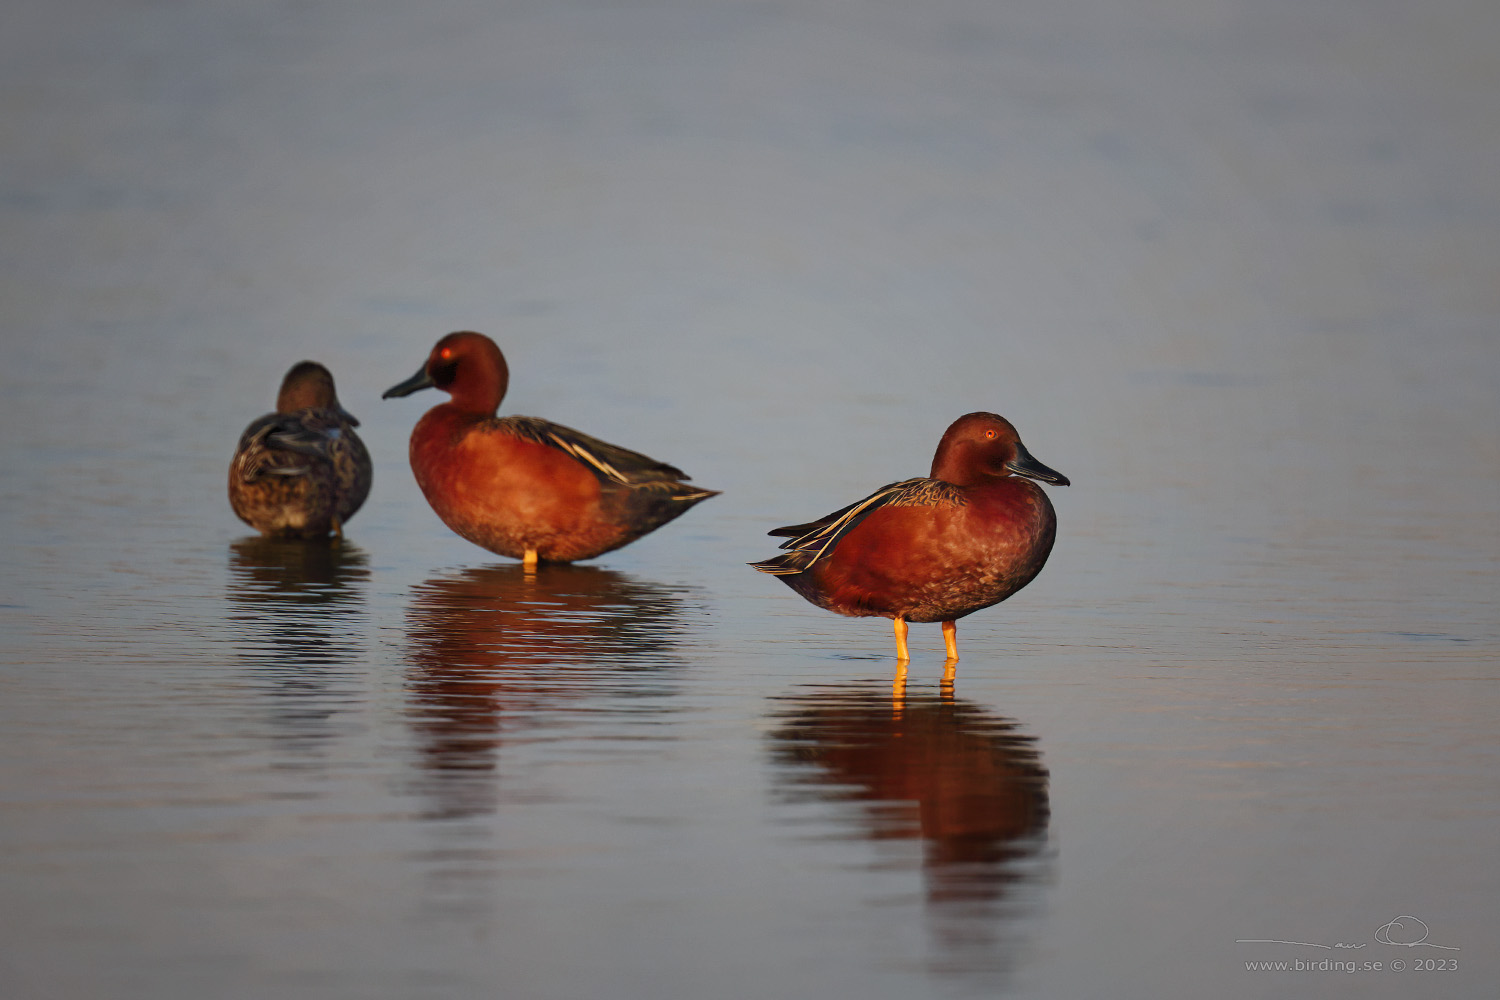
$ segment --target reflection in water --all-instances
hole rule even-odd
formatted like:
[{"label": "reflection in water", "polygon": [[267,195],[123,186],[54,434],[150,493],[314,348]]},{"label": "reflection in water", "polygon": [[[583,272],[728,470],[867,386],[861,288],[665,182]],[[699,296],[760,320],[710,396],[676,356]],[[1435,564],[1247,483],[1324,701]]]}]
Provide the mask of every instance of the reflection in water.
[{"label": "reflection in water", "polygon": [[[685,628],[684,590],[640,581],[595,566],[545,565],[527,574],[518,563],[477,568],[433,579],[415,587],[408,617],[410,721],[418,737],[426,779],[424,791],[435,799],[437,818],[477,815],[494,809],[497,792],[494,775],[501,738],[516,740],[527,726],[556,735],[558,706],[575,706],[580,712],[629,711],[617,699],[666,694],[658,668],[681,665],[677,653]],[[601,695],[613,703],[601,707]]]},{"label": "reflection in water", "polygon": [[920,840],[933,969],[950,974],[1007,970],[1015,949],[1014,932],[1005,922],[1034,900],[1049,815],[1048,775],[1031,738],[1017,732],[1015,723],[952,696],[950,687],[940,694],[890,693],[888,689],[862,685],[815,689],[787,698],[775,716],[780,726],[770,736],[781,792],[790,802],[858,802],[855,836],[873,841]]},{"label": "reflection in water", "polygon": [[370,576],[366,552],[346,542],[279,540],[252,536],[231,544],[229,567],[229,619],[241,661],[253,667],[257,679],[279,705],[273,717],[280,733],[292,744],[307,752],[334,733],[330,719],[359,696],[353,688],[338,683],[363,656],[358,631],[363,622],[366,584]]}]

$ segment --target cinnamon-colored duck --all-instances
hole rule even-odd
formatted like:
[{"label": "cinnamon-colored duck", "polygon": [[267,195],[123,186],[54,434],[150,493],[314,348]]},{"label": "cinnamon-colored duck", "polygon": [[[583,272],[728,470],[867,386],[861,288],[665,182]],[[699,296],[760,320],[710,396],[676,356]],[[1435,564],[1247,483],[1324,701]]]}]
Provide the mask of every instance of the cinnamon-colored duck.
[{"label": "cinnamon-colored duck", "polygon": [[342,527],[364,503],[372,482],[372,463],[367,450],[353,429],[360,423],[339,404],[331,372],[318,362],[302,361],[290,369],[281,383],[275,411],[251,423],[241,436],[229,470],[228,496],[235,515],[267,537],[308,539],[342,534]]},{"label": "cinnamon-colored duck", "polygon": [[1031,457],[1011,423],[996,414],[976,411],[959,418],[946,431],[937,448],[929,477],[892,483],[859,502],[808,523],[773,529],[770,536],[791,536],[781,547],[790,552],[750,565],[779,578],[812,604],[848,616],[881,616],[893,619],[899,663],[908,662],[907,623],[941,622],[950,663],[958,658],[955,620],[1004,600],[1029,583],[1044,566],[1055,539],[1056,516],[1047,494],[1030,479],[1066,486],[1070,480]]},{"label": "cinnamon-colored duck", "polygon": [[418,422],[410,438],[409,459],[419,486],[439,518],[457,534],[490,551],[534,565],[539,561],[567,562],[594,557],[627,544],[665,524],[718,492],[685,485],[689,477],[677,468],[537,417],[495,415],[508,387],[508,368],[500,349],[484,334],[466,331],[449,334],[436,343],[423,367],[411,378],[387,390],[382,398],[401,397],[432,386],[449,393],[452,399],[429,410]]}]

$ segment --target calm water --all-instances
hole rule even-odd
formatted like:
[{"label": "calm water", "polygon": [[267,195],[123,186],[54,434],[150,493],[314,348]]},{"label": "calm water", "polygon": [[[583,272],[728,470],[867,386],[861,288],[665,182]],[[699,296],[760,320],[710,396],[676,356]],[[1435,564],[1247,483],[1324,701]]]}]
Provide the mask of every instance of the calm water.
[{"label": "calm water", "polygon": [[[338,998],[1493,997],[1500,979],[1500,186],[1500,7],[1452,2],[809,3],[105,3],[23,1],[0,15],[0,278],[5,356],[0,444],[0,686],[0,993],[9,998]],[[1040,460],[1069,475],[1052,562],[1015,600],[962,621],[956,682],[943,685],[939,630],[915,626],[909,686],[896,698],[889,623],[827,616],[743,564],[772,554],[767,528],[815,517],[926,467],[947,422],[975,408],[1005,413]],[[514,372],[506,411],[546,416],[680,465],[722,495],[625,551],[531,577],[448,533],[425,506],[405,464],[405,436],[437,394],[380,402],[444,331],[493,333]],[[330,364],[376,460],[375,490],[341,546],[273,544],[247,536],[223,496],[230,450],[302,357]]]}]

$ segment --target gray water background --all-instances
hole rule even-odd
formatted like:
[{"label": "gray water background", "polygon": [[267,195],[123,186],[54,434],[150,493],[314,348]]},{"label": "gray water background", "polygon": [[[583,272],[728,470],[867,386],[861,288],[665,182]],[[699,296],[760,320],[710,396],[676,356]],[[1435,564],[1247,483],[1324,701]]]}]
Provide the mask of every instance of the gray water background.
[{"label": "gray water background", "polygon": [[[1500,924],[1500,615],[1500,8],[1480,3],[1216,2],[919,3],[106,3],[21,1],[0,12],[0,538],[0,933],[0,993],[9,998],[507,997],[1494,997]],[[766,529],[814,517],[925,469],[947,422],[976,408],[1009,416],[1036,457],[1069,475],[1052,562],[1020,596],[960,623],[957,683],[944,690],[938,629],[915,626],[907,697],[894,701],[889,623],[831,617],[743,565],[774,551]],[[511,360],[510,412],[545,416],[677,464],[722,495],[626,550],[534,579],[450,534],[427,509],[405,463],[406,434],[437,394],[380,402],[443,332],[486,330]],[[301,357],[329,364],[376,460],[375,488],[340,549],[260,544],[229,512],[223,485],[234,440]],[[1381,963],[1381,968],[1248,969],[1260,961]]]}]

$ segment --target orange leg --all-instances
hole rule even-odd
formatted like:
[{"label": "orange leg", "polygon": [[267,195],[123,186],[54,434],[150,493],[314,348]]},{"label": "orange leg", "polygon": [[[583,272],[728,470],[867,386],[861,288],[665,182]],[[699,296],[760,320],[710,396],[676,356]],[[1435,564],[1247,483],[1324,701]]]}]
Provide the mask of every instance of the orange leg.
[{"label": "orange leg", "polygon": [[950,620],[941,623],[946,649],[946,656],[949,661],[956,661],[959,657],[956,642],[956,621]]},{"label": "orange leg", "polygon": [[536,549],[525,549],[523,557],[523,572],[530,573],[535,573],[538,562],[538,554]]},{"label": "orange leg", "polygon": [[908,624],[900,618],[893,619],[894,630],[897,647],[897,656],[898,664],[905,665],[910,659],[907,643]]}]

